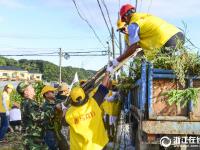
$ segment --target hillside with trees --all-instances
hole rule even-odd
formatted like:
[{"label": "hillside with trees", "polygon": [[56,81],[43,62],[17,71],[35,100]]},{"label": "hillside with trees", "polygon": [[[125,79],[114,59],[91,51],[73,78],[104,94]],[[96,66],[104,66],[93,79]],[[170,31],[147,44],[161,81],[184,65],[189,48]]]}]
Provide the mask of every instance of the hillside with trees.
[{"label": "hillside with trees", "polygon": [[[58,81],[59,75],[59,67],[56,65],[50,62],[41,60],[32,60],[22,59],[17,61],[17,60],[5,58],[6,57],[0,57],[0,66],[13,66],[21,68],[28,71],[32,71],[40,73],[44,74],[43,75],[43,80],[50,81]],[[92,76],[95,72],[96,71],[81,69],[83,68],[76,68],[69,66],[65,67],[62,67],[62,81],[69,83],[71,83],[76,72],[78,73],[79,79],[87,79]]]}]

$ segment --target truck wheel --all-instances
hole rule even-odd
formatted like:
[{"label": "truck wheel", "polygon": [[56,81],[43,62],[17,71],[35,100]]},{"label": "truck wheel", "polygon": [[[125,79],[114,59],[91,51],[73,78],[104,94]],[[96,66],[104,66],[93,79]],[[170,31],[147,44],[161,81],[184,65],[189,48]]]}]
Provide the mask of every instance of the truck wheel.
[{"label": "truck wheel", "polygon": [[160,145],[156,144],[150,144],[142,143],[141,139],[140,141],[141,137],[140,139],[141,136],[139,130],[137,130],[135,138],[135,150],[159,150]]},{"label": "truck wheel", "polygon": [[135,139],[135,150],[149,150],[147,146],[147,144],[142,143],[141,139],[140,141],[141,137],[140,139],[140,133],[139,129],[137,129]]}]

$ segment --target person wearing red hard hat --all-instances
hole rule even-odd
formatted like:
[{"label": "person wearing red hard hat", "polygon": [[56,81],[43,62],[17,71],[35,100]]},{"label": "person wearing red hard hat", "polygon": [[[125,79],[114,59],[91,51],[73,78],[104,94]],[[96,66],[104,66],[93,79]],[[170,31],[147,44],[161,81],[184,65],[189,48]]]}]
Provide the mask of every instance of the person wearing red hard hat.
[{"label": "person wearing red hard hat", "polygon": [[115,66],[116,66],[122,61],[136,51],[139,47],[143,49],[144,53],[148,60],[152,60],[158,53],[165,53],[172,54],[172,51],[170,51],[169,48],[167,50],[166,47],[175,48],[178,44],[179,43],[184,44],[184,35],[180,29],[158,17],[145,13],[137,13],[135,7],[129,4],[126,4],[121,7],[120,12],[121,21],[125,22],[128,26],[128,39],[129,45],[125,52],[120,56],[112,61],[114,67]]}]

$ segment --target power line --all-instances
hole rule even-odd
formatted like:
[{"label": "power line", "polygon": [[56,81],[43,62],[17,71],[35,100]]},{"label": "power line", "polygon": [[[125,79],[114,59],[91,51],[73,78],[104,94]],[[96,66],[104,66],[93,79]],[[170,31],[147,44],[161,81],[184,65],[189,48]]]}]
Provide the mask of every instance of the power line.
[{"label": "power line", "polygon": [[101,12],[103,18],[107,28],[110,35],[112,38],[112,35],[109,27],[106,19],[101,6],[99,0],[97,0],[97,2]]},{"label": "power line", "polygon": [[[100,9],[101,13],[105,23],[108,30],[111,38],[112,38],[112,34],[109,27],[106,19],[104,13],[100,4],[99,0],[97,0],[98,5]],[[104,4],[103,1],[101,2],[105,5],[104,6],[106,9],[107,14],[110,22],[111,28],[113,27],[112,24],[109,14],[108,9],[104,1]],[[119,46],[117,42],[116,41],[117,39],[114,33],[115,43],[115,44],[119,49]]]},{"label": "power line", "polygon": [[[108,8],[104,0],[101,0],[106,10],[107,15],[110,23],[111,27],[113,27],[111,19],[109,13]],[[115,44],[119,49],[119,43],[116,37],[115,33],[114,32]],[[116,43],[116,41],[117,41],[117,42]]]},{"label": "power line", "polygon": [[[49,39],[60,40],[64,39],[68,39],[77,38],[75,39],[79,38],[83,38],[82,36],[45,36],[41,35],[35,36],[21,35],[0,35],[0,38],[13,39],[37,39],[35,40],[39,39],[37,40],[46,39],[44,40]],[[92,38],[94,37],[87,36],[85,38]]]},{"label": "power line", "polygon": [[[36,53],[38,54],[39,53],[47,51],[50,53],[57,53],[57,49],[59,48],[50,49],[50,48],[45,49],[47,48],[40,49],[34,48],[0,48],[0,52],[12,53],[16,53],[14,52],[19,53],[17,52],[24,53],[30,53],[28,54]],[[64,48],[62,49],[70,53],[84,53],[99,52],[103,52],[105,51],[99,49],[105,49],[102,47],[98,47],[96,48],[89,48],[85,49],[81,48],[77,49],[79,48]],[[71,50],[76,50],[75,52]]]},{"label": "power line", "polygon": [[94,28],[93,27],[86,18],[83,17],[80,13],[77,5],[75,0],[72,0],[78,13],[78,14],[82,20],[84,20],[92,30],[94,34],[97,39],[101,44],[105,49],[106,47],[105,46],[97,34]]},{"label": "power line", "polygon": [[104,0],[101,0],[106,10],[107,15],[111,26],[113,26],[111,20],[107,6]]},{"label": "power line", "polygon": [[[64,53],[72,53],[70,54],[79,53],[103,53],[108,51],[75,51],[77,52],[71,51],[67,51]],[[53,54],[57,53],[56,50],[55,52],[47,53],[31,53],[31,55],[40,55]],[[29,54],[30,54],[30,53],[29,52]]]},{"label": "power line", "polygon": [[[24,54],[20,54],[16,55],[0,55],[1,56],[16,56],[14,57],[23,56],[60,56],[58,55],[38,55]],[[105,56],[108,54],[104,53],[106,54],[79,54],[81,55],[77,54],[71,54],[68,56]]]},{"label": "power line", "polygon": [[[21,50],[19,51],[24,50],[34,50],[35,53],[35,50],[46,50],[51,51],[49,50],[54,51],[58,49],[59,48],[18,48],[14,47],[16,48],[8,47],[3,47],[5,48],[0,48],[0,49],[5,50]],[[71,50],[89,50],[98,49],[102,49],[105,47],[92,47],[88,48],[64,48],[62,49]]]},{"label": "power line", "polygon": [[79,1],[82,5],[84,12],[86,12],[87,16],[88,21],[89,20],[93,20],[92,21],[94,28],[97,24],[97,26],[101,24],[101,20],[95,18],[98,16],[98,12],[94,11],[91,9],[89,8],[92,6],[87,5],[85,0],[79,0]]},{"label": "power line", "polygon": [[[85,55],[89,55],[87,54],[94,55],[103,55],[107,53],[107,51],[77,51],[75,52],[71,51],[67,51],[62,53],[66,54],[64,53],[68,54],[73,55],[71,56],[80,54]],[[29,54],[31,53],[27,54],[5,54],[1,55],[0,53],[0,56],[55,56],[50,54],[56,54],[59,52],[52,52],[50,53],[35,53]],[[91,54],[94,53],[96,54]],[[102,54],[97,54],[100,53]]]},{"label": "power line", "polygon": [[76,53],[96,53],[100,52],[103,53],[108,51],[84,51],[86,52],[80,51],[82,52],[65,52],[68,53],[73,53],[71,54]]},{"label": "power line", "polygon": [[150,9],[150,8],[152,5],[152,0],[150,0],[150,4],[149,4],[147,13],[149,13]]}]

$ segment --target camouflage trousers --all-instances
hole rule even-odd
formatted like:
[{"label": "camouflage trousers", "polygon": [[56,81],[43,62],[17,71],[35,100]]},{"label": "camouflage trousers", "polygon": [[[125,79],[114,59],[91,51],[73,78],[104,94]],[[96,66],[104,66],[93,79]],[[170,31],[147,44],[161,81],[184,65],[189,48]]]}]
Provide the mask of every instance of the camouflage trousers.
[{"label": "camouflage trousers", "polygon": [[45,146],[44,140],[42,138],[36,137],[23,137],[22,140],[23,140],[23,144],[24,150],[48,150],[48,148],[46,144]]}]

